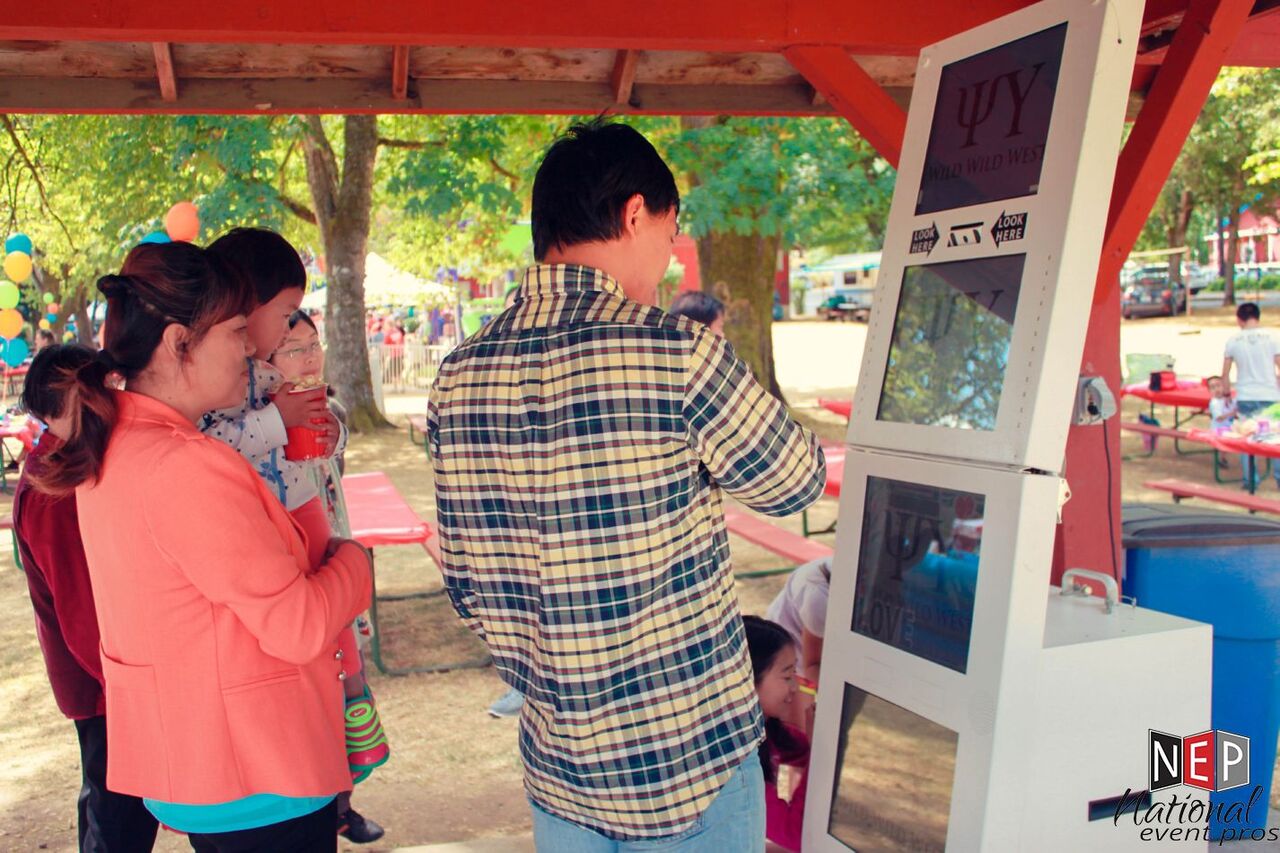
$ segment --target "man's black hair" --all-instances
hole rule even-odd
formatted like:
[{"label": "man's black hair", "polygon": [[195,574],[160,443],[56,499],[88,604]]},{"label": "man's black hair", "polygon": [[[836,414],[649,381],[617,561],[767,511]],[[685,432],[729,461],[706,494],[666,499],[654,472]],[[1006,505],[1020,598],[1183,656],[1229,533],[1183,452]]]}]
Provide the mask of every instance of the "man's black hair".
[{"label": "man's black hair", "polygon": [[575,124],[549,148],[537,171],[532,192],[532,231],[535,259],[542,261],[550,249],[613,239],[621,235],[623,210],[628,199],[637,194],[643,196],[646,210],[658,216],[679,208],[679,193],[672,173],[650,142],[632,127],[599,119],[583,124]]},{"label": "man's black hair", "polygon": [[725,313],[723,303],[716,297],[701,291],[685,291],[676,296],[668,310],[669,314],[685,317],[708,326]]},{"label": "man's black hair", "polygon": [[206,248],[210,253],[229,264],[249,281],[255,293],[258,305],[267,303],[282,291],[289,288],[306,288],[307,282],[306,270],[296,250],[284,237],[269,229],[240,227],[229,230]]},{"label": "man's black hair", "polygon": [[1237,320],[1244,322],[1260,319],[1260,308],[1255,302],[1246,302],[1239,305],[1236,312]]}]

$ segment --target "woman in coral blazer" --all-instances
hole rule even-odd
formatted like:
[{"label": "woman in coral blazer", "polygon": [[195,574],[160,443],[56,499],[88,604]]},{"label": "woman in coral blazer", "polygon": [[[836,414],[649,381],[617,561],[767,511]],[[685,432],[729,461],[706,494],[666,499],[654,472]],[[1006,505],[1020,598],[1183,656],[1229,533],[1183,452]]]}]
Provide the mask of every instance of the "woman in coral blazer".
[{"label": "woman in coral blazer", "polygon": [[[305,537],[248,464],[232,449],[201,434],[194,425],[202,412],[236,403],[245,393],[247,291],[194,245],[142,245],[129,255],[122,274],[98,282],[109,303],[104,350],[91,365],[59,380],[62,393],[80,408],[80,427],[50,458],[39,486],[53,493],[75,488],[100,625],[109,739],[108,783],[113,790],[140,796],[162,823],[189,833],[195,850],[336,850],[334,794],[350,788],[342,718],[344,665],[336,636],[369,602],[371,582],[368,554],[355,542],[331,539],[321,566],[309,565]],[[108,375],[122,375],[129,390],[109,390]]]}]

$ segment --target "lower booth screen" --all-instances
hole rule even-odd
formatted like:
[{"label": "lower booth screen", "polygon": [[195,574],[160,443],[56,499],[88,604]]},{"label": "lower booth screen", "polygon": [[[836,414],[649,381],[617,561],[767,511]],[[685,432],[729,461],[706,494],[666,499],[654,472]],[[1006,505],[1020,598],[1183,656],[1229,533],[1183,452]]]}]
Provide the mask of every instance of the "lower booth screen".
[{"label": "lower booth screen", "polygon": [[956,761],[958,733],[852,685],[845,684],[833,793],[827,833],[857,853],[888,853],[892,851],[941,851],[945,850]]},{"label": "lower booth screen", "polygon": [[868,477],[851,626],[853,631],[962,673],[966,672],[980,562],[985,505],[984,495],[880,477]]}]

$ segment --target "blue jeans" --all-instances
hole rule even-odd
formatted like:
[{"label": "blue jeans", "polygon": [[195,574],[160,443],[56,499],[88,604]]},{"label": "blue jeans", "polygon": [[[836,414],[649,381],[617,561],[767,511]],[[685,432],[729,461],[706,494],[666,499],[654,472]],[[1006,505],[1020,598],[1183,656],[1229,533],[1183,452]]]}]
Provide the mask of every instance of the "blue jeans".
[{"label": "blue jeans", "polygon": [[765,842],[765,813],[763,779],[758,753],[753,751],[731,775],[715,798],[692,827],[676,835],[633,841],[615,841],[589,829],[551,814],[531,802],[535,843],[538,853],[731,853],[763,853]]},{"label": "blue jeans", "polygon": [[[1260,480],[1257,470],[1257,463],[1254,457],[1247,455],[1241,455],[1242,482],[1246,488],[1256,488]],[[1277,401],[1237,401],[1237,413],[1240,418],[1252,418],[1274,404]],[[1280,486],[1280,465],[1273,464],[1272,468],[1278,486]]]}]

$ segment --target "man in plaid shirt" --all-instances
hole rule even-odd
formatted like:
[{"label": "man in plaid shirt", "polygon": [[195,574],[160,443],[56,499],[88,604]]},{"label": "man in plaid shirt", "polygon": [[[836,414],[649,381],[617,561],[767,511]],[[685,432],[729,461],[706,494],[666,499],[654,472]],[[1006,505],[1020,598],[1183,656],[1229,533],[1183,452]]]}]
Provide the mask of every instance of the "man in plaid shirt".
[{"label": "man in plaid shirt", "polygon": [[763,787],[756,747],[764,734],[736,596],[721,500],[722,490],[760,512],[778,516],[800,512],[823,493],[825,462],[814,436],[796,424],[720,337],[693,321],[669,316],[653,305],[677,232],[678,192],[671,172],[647,140],[629,126],[599,122],[577,126],[550,148],[538,171],[533,189],[532,226],[537,265],[527,270],[514,304],[446,357],[432,391],[428,427],[446,585],[458,614],[487,642],[502,678],[526,697],[520,721],[520,743],[539,852],[649,850],[738,853],[764,850]]}]

